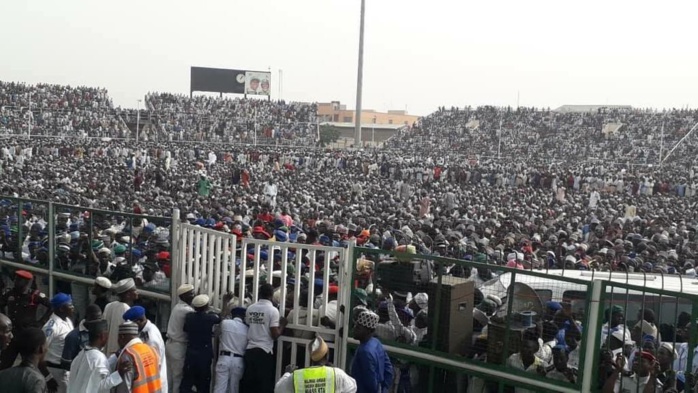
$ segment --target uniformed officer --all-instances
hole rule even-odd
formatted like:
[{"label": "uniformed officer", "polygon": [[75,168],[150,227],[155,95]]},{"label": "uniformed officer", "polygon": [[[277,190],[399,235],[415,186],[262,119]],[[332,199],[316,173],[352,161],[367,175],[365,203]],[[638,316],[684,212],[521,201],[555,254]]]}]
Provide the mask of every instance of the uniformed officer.
[{"label": "uniformed officer", "polygon": [[240,390],[240,384],[244,371],[244,362],[243,358],[248,342],[248,328],[244,321],[246,313],[246,309],[241,307],[236,307],[231,312],[231,319],[225,319],[220,322],[220,334],[219,355],[215,370],[216,374],[214,390],[214,393],[238,393]]},{"label": "uniformed officer", "polygon": [[341,369],[328,365],[329,357],[329,348],[321,337],[318,337],[310,344],[309,349],[311,360],[311,367],[303,369],[295,369],[295,366],[291,365],[286,368],[286,372],[276,384],[274,391],[276,393],[300,393],[320,391],[327,393],[353,393],[357,391],[356,381]]},{"label": "uniformed officer", "polygon": [[221,322],[220,315],[209,313],[209,304],[210,298],[206,295],[197,295],[192,301],[195,312],[191,313],[186,316],[183,330],[187,333],[188,338],[188,342],[184,366],[184,375],[181,386],[181,391],[186,392],[192,391],[192,387],[196,385],[196,391],[200,393],[207,393],[210,391],[211,377],[211,366],[213,358],[213,347],[212,343],[213,333],[213,326]]},{"label": "uniformed officer", "polygon": [[63,293],[57,293],[50,301],[53,313],[42,329],[47,338],[47,353],[45,359],[45,363],[50,373],[47,377],[56,381],[58,389],[56,393],[65,393],[67,390],[68,378],[68,371],[61,365],[61,358],[63,351],[66,337],[74,328],[73,323],[71,319],[74,313],[74,308],[71,296]]},{"label": "uniformed officer", "polygon": [[[17,270],[15,276],[14,287],[8,290],[0,296],[0,311],[6,314],[10,319],[12,323],[14,337],[17,337],[19,332],[30,327],[41,327],[49,318],[51,311],[49,300],[44,293],[37,290],[32,290],[30,285],[33,279],[33,275],[29,271]],[[14,363],[19,352],[19,347],[15,338],[6,350],[4,350],[0,356],[0,369],[5,369],[11,367]],[[46,312],[38,322],[37,320],[37,310],[40,305],[47,308]]]},{"label": "uniformed officer", "polygon": [[186,315],[195,311],[190,305],[194,297],[194,286],[190,284],[183,284],[176,290],[180,301],[173,308],[168,322],[167,333],[166,353],[168,385],[171,389],[173,393],[180,393],[180,385],[182,380],[187,344],[188,340],[187,335],[183,330]]}]

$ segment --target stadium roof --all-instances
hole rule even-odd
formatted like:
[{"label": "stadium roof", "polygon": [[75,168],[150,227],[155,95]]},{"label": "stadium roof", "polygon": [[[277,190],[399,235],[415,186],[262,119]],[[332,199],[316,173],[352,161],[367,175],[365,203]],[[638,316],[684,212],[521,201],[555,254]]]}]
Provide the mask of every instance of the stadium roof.
[{"label": "stadium roof", "polygon": [[628,105],[564,105],[552,111],[556,112],[569,113],[593,112],[597,111],[602,108],[613,109],[632,109],[632,106]]}]

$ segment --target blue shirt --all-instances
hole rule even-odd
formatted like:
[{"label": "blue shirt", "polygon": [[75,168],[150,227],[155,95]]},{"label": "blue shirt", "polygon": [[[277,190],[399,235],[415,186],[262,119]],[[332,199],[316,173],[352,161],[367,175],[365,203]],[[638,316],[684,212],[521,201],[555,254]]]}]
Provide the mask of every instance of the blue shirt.
[{"label": "blue shirt", "polygon": [[393,369],[392,364],[380,341],[377,338],[373,337],[365,343],[360,344],[356,352],[352,363],[351,372],[351,376],[356,380],[357,386],[357,393],[383,393],[389,391],[393,382]]},{"label": "blue shirt", "polygon": [[187,354],[198,354],[213,357],[213,345],[212,341],[213,335],[213,326],[220,323],[220,318],[217,314],[204,312],[194,312],[186,315],[183,331],[187,333],[188,341]]},{"label": "blue shirt", "polygon": [[85,330],[80,330],[80,326],[67,334],[64,342],[64,346],[61,358],[62,362],[66,364],[69,369],[71,363],[79,353],[89,342],[89,333]]}]

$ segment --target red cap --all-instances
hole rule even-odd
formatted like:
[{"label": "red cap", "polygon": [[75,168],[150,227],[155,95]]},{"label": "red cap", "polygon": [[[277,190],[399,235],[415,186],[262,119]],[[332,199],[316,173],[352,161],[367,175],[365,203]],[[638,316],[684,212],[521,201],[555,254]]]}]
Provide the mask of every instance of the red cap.
[{"label": "red cap", "polygon": [[156,255],[156,259],[161,260],[169,260],[170,258],[170,253],[166,251],[161,251]]},{"label": "red cap", "polygon": [[33,274],[25,270],[19,270],[15,272],[16,276],[29,280],[32,280],[33,278]]},{"label": "red cap", "polygon": [[651,352],[645,351],[641,351],[641,356],[642,358],[650,361],[653,362],[657,359],[655,357]]},{"label": "red cap", "polygon": [[337,294],[339,290],[339,287],[335,285],[330,285],[328,288],[328,293],[331,294]]}]

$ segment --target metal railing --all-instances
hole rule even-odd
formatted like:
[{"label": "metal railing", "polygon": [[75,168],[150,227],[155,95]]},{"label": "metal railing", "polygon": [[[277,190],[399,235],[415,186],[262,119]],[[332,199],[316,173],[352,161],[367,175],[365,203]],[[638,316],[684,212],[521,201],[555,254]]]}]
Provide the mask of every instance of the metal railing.
[{"label": "metal railing", "polygon": [[170,237],[170,218],[94,209],[30,199],[2,196],[0,200],[0,264],[6,275],[9,270],[24,269],[38,274],[35,285],[52,295],[60,291],[72,293],[78,316],[83,316],[90,299],[89,289],[97,276],[107,276],[114,282],[120,279],[134,277],[142,298],[139,302],[149,310],[149,316],[162,328],[166,326],[171,300],[171,290],[168,272],[171,262],[166,257],[171,252]]},{"label": "metal railing", "polygon": [[[226,305],[222,302],[226,294],[232,294],[231,302],[244,308],[257,301],[260,284],[271,283],[276,289],[274,300],[281,316],[289,319],[283,335],[277,341],[277,379],[281,376],[285,367],[290,364],[307,367],[310,363],[306,348],[316,335],[321,335],[332,350],[331,361],[344,368],[344,340],[342,326],[337,320],[334,327],[322,325],[322,317],[329,313],[328,308],[335,308],[338,316],[340,304],[347,304],[348,292],[329,293],[330,283],[339,288],[350,288],[349,277],[345,263],[348,253],[346,248],[321,246],[248,238],[239,238],[235,235],[178,221],[179,213],[176,209],[174,213],[173,244],[174,288],[182,283],[193,284],[196,293],[204,293],[210,295],[212,307],[220,309]],[[174,292],[171,299],[177,299]]]},{"label": "metal railing", "polygon": [[[621,274],[601,271],[545,270],[532,271],[512,269],[496,265],[400,252],[354,248],[352,276],[353,289],[366,289],[366,306],[378,312],[381,322],[375,332],[392,358],[395,368],[408,374],[414,391],[429,392],[441,390],[464,392],[469,384],[491,391],[510,391],[514,386],[525,387],[537,392],[601,391],[607,376],[599,374],[605,364],[602,356],[608,348],[610,335],[600,334],[607,327],[605,314],[613,305],[626,309],[621,326],[627,326],[628,335],[640,343],[639,331],[646,323],[638,322],[637,311],[646,310],[658,332],[653,352],[657,355],[659,341],[674,343],[679,355],[677,373],[698,368],[691,359],[698,337],[697,324],[680,325],[680,316],[698,315],[698,285],[690,278],[644,274]],[[575,370],[573,381],[567,379],[556,367],[553,353],[561,351],[568,355],[568,367]],[[542,367],[527,364],[522,371],[521,358],[533,349],[537,349],[535,356],[544,362]],[[354,294],[348,308],[352,311],[362,301]],[[358,345],[357,340],[349,339],[349,357]],[[421,307],[415,302],[424,300],[423,294],[428,295],[427,308]],[[345,314],[345,326],[352,326],[351,311]],[[414,334],[421,328],[427,331],[425,335]],[[641,342],[636,348],[643,349]]]}]

